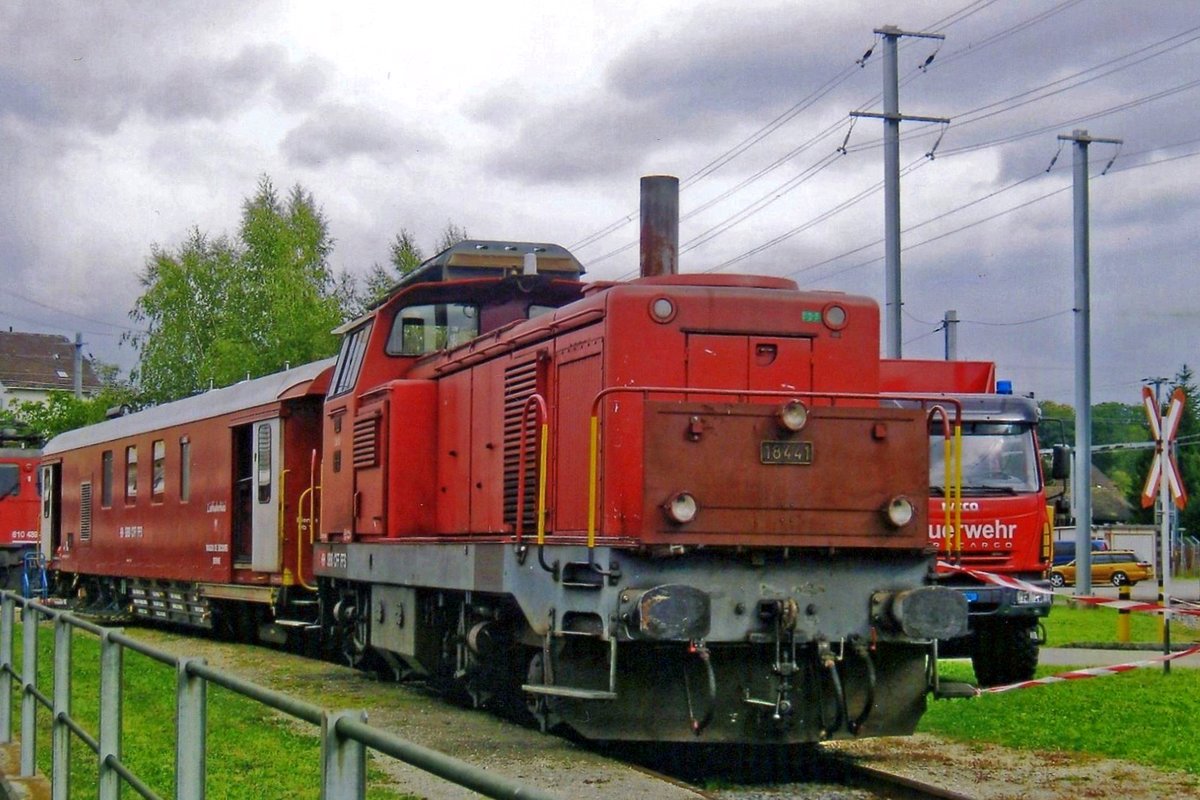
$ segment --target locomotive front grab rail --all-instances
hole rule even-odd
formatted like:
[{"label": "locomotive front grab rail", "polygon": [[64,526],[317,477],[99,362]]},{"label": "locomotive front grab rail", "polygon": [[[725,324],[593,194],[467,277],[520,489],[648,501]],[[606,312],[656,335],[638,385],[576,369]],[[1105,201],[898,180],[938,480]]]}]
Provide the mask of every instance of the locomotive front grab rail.
[{"label": "locomotive front grab rail", "polygon": [[[918,395],[900,395],[892,393],[851,393],[780,390],[761,390],[691,387],[613,386],[600,390],[593,399],[591,406],[589,446],[587,543],[588,553],[588,566],[603,573],[594,560],[597,521],[599,442],[599,416],[602,401],[611,395],[620,393],[639,394],[644,398],[651,394],[713,395],[740,398],[743,402],[751,398],[766,398],[815,399],[828,400],[831,407],[839,401],[860,400],[877,401],[886,399],[946,403],[954,407],[955,430],[961,433],[962,405],[957,399],[940,397],[936,398]],[[944,420],[948,416],[944,407],[939,405]],[[931,410],[929,420],[934,416]]]},{"label": "locomotive front grab rail", "polygon": [[[132,650],[176,672],[175,797],[181,800],[202,800],[206,795],[207,685],[213,684],[320,728],[320,798],[365,799],[367,779],[366,752],[370,748],[490,798],[554,800],[553,795],[367,725],[365,710],[332,711],[242,679],[206,664],[203,659],[170,655],[115,629],[104,628],[68,613],[3,590],[0,594],[0,743],[12,742],[14,679],[21,696],[20,747],[20,775],[27,778],[36,775],[38,706],[51,711],[51,797],[60,800],[71,797],[71,745],[73,736],[95,754],[98,767],[97,800],[120,800],[123,784],[146,800],[158,800],[162,796],[136,775],[122,759],[122,700],[124,693],[124,650]],[[75,630],[99,637],[99,698],[98,735],[92,736],[70,712],[73,673],[71,643]],[[38,629],[41,618],[51,619],[54,629],[52,698],[38,688]],[[21,605],[22,661],[19,671],[14,663],[15,606]]]}]

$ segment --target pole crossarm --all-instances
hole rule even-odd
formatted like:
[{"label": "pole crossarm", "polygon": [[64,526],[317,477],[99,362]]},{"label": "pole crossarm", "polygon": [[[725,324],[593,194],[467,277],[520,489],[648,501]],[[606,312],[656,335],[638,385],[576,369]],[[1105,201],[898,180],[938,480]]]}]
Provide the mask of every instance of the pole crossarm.
[{"label": "pole crossarm", "polygon": [[894,26],[887,25],[874,29],[874,33],[878,35],[889,36],[901,36],[945,40],[945,35],[940,33],[930,32],[906,31]]},{"label": "pole crossarm", "polygon": [[870,112],[852,111],[849,116],[856,117],[863,117],[903,122],[907,122],[911,121],[949,124],[952,118],[942,117],[923,116],[881,112],[883,113]]}]

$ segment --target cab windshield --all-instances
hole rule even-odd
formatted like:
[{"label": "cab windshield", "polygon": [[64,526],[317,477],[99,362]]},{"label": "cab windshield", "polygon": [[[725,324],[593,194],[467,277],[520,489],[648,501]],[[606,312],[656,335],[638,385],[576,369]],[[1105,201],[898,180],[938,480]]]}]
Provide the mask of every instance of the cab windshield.
[{"label": "cab windshield", "polygon": [[385,351],[390,355],[418,356],[463,344],[479,335],[479,309],[473,304],[451,302],[403,307],[397,312]]},{"label": "cab windshield", "polygon": [[[1013,494],[1035,492],[1040,488],[1035,445],[1032,429],[1024,424],[982,423],[964,423],[962,441],[962,486],[964,495],[997,494]],[[944,455],[944,441],[939,427],[930,437],[930,485],[935,494],[944,493],[945,476]]]}]

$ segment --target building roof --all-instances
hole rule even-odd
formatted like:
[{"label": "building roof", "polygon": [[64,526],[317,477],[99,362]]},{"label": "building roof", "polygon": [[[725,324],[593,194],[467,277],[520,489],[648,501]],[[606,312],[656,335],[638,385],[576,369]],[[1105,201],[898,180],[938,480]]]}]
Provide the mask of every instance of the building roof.
[{"label": "building roof", "polygon": [[[74,368],[75,346],[71,340],[61,335],[0,331],[0,385],[7,389],[50,390],[72,391],[74,387]],[[82,388],[85,392],[94,393],[103,387],[89,360],[86,356],[83,360]]]}]

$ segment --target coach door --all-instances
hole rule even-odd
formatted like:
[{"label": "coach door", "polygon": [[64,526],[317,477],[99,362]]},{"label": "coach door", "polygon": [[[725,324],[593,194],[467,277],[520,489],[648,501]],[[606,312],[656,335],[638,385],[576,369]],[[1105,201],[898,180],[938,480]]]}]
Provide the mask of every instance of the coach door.
[{"label": "coach door", "polygon": [[232,546],[235,566],[265,572],[277,572],[280,567],[280,524],[281,468],[280,419],[275,418],[233,428],[234,470],[234,485],[232,519]]},{"label": "coach door", "polygon": [[43,556],[48,559],[53,558],[61,543],[61,463],[42,465],[41,471],[40,526],[40,549]]},{"label": "coach door", "polygon": [[252,505],[252,551],[251,568],[256,571],[277,572],[280,567],[280,525],[282,485],[280,481],[281,471],[280,418],[254,423],[252,439],[253,490]]}]

